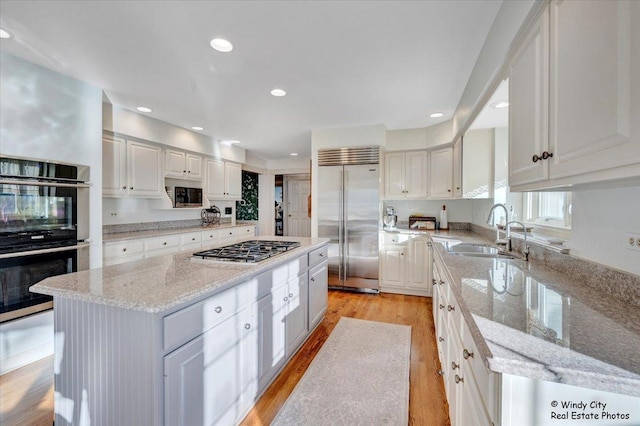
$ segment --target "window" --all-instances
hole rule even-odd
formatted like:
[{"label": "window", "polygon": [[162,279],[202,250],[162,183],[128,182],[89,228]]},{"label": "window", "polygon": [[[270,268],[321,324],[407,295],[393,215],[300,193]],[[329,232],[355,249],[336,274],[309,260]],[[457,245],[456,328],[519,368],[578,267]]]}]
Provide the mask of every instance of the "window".
[{"label": "window", "polygon": [[544,226],[567,228],[571,229],[571,192],[534,192],[525,194],[524,201],[524,219],[528,222]]}]

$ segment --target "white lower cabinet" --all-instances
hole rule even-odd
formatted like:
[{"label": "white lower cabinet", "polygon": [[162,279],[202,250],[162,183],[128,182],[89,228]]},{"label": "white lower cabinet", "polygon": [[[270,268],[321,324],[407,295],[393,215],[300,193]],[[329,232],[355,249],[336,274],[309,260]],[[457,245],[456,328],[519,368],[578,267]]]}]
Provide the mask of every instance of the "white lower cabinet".
[{"label": "white lower cabinet", "polygon": [[292,356],[306,338],[308,330],[308,290],[307,273],[305,272],[287,284],[287,293],[283,299],[286,304],[285,326],[286,334],[287,359]]},{"label": "white lower cabinet", "polygon": [[309,270],[309,282],[308,291],[309,307],[308,318],[309,330],[313,330],[317,324],[319,324],[323,317],[327,309],[328,289],[328,270],[327,268],[328,262],[324,261]]},{"label": "white lower cabinet", "polygon": [[380,253],[380,275],[381,279],[380,286],[382,292],[424,296],[431,296],[431,255],[428,237],[424,235],[404,235],[408,238],[400,238],[394,233],[390,238],[385,235],[383,239],[388,239],[392,244],[383,243]]},{"label": "white lower cabinet", "polygon": [[165,424],[190,426],[195,425],[229,425],[235,423],[252,401],[248,397],[247,392],[251,383],[251,363],[250,319],[249,310],[245,305],[242,309],[190,342],[165,357],[164,364],[165,386]]},{"label": "white lower cabinet", "polygon": [[282,302],[285,295],[285,286],[282,286],[263,297],[256,303],[255,312],[255,318],[254,322],[257,327],[257,358],[256,362],[257,372],[257,380],[258,392],[261,392],[270,382],[279,369],[283,366],[286,356],[285,352],[286,348],[285,339],[285,322],[286,304]]}]

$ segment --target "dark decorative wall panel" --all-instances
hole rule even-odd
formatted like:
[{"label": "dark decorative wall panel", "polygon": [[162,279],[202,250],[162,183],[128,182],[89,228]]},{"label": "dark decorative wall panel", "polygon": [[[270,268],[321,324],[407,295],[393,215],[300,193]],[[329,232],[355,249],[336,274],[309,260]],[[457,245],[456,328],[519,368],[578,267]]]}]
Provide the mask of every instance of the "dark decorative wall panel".
[{"label": "dark decorative wall panel", "polygon": [[244,201],[244,205],[238,201],[236,203],[236,220],[258,220],[258,174],[245,171],[242,171],[242,198]]}]

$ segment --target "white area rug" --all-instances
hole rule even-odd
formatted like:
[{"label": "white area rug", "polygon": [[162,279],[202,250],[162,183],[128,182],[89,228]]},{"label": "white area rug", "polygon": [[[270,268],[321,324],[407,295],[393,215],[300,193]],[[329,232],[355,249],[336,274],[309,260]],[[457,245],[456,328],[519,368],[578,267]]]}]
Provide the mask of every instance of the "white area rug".
[{"label": "white area rug", "polygon": [[411,326],[368,321],[342,317],[278,414],[272,425],[350,425],[408,425]]}]

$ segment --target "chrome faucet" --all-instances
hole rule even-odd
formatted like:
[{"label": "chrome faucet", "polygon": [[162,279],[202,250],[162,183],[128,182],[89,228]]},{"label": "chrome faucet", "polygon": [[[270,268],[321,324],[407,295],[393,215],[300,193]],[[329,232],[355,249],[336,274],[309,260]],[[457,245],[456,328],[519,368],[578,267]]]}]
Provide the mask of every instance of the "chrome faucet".
[{"label": "chrome faucet", "polygon": [[528,262],[529,250],[529,245],[527,245],[527,233],[525,225],[521,222],[517,221],[509,221],[506,226],[506,229],[508,244],[507,243],[508,251],[512,251],[512,247],[510,233],[510,224],[516,224],[520,225],[523,229],[524,241],[524,245],[522,253],[524,260]]},{"label": "chrome faucet", "polygon": [[[487,224],[491,225],[495,225],[494,216],[494,210],[499,207],[503,208],[505,212],[505,220],[508,221],[509,214],[506,205],[501,203],[497,203],[492,206],[489,213],[487,220]],[[500,231],[501,230],[497,229],[496,239],[495,243],[501,245],[507,245],[507,251],[511,251],[510,243],[509,232],[507,227],[506,234],[506,239],[500,239]]]}]

